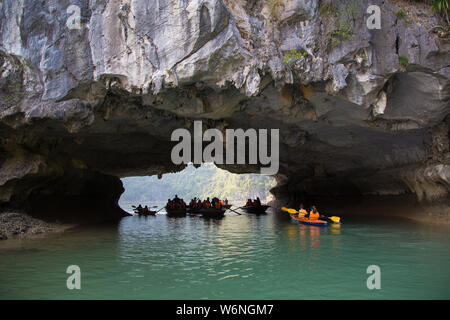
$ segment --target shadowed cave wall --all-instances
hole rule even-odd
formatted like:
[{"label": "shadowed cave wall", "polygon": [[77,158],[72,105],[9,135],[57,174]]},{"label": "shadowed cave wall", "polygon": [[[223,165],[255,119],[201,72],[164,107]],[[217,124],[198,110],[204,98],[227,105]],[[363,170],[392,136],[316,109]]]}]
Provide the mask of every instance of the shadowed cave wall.
[{"label": "shadowed cave wall", "polygon": [[[171,132],[178,128],[192,129],[193,120],[202,120],[205,128],[280,129],[280,168],[273,193],[280,202],[296,205],[301,201],[323,201],[332,207],[351,199],[394,199],[392,203],[420,204],[426,207],[445,204],[439,213],[448,215],[449,170],[449,42],[431,28],[440,21],[426,6],[390,1],[375,1],[382,9],[382,30],[370,30],[365,27],[367,1],[358,1],[359,12],[351,22],[352,39],[335,39],[340,22],[348,12],[345,1],[336,5],[334,14],[324,10],[325,1],[282,1],[275,8],[264,1],[190,1],[178,6],[166,1],[116,0],[107,3],[80,1],[83,26],[81,30],[66,29],[68,2],[46,3],[4,0],[0,10],[0,202],[3,210],[23,209],[40,216],[115,217],[124,215],[117,203],[123,188],[119,177],[161,174],[184,169],[171,163]],[[236,173],[259,172],[258,166],[225,165],[221,167]],[[399,19],[394,13],[405,6],[410,21]]]}]

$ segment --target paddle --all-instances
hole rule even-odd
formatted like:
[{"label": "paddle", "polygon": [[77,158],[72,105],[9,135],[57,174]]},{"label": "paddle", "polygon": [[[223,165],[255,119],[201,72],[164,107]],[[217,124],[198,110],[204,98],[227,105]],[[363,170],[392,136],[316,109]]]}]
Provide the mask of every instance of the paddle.
[{"label": "paddle", "polygon": [[157,211],[156,210],[155,214],[159,212],[160,211],[166,207],[163,207],[161,208]]},{"label": "paddle", "polygon": [[[284,207],[280,208],[284,211],[289,212],[287,213],[293,214],[298,213],[298,211],[294,209]],[[323,216],[328,219],[329,219],[334,222],[336,223],[340,223],[340,217],[335,216],[329,217]]]},{"label": "paddle", "polygon": [[[136,206],[133,205],[130,207],[134,208],[138,208]],[[151,208],[157,208],[159,206],[154,206]]]},{"label": "paddle", "polygon": [[284,207],[280,208],[284,211],[285,211],[291,214],[295,214],[299,212],[298,211],[294,209]]},{"label": "paddle", "polygon": [[242,215],[242,214],[230,208],[228,209],[230,210],[238,214],[238,215]]}]

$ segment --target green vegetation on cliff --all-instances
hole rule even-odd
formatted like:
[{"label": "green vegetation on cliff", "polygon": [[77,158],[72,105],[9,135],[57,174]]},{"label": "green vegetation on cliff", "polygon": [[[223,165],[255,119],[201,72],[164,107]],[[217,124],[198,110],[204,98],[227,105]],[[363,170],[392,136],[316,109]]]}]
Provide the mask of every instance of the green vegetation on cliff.
[{"label": "green vegetation on cliff", "polygon": [[172,197],[176,194],[180,197],[189,200],[194,197],[206,198],[207,197],[216,196],[222,199],[227,198],[231,200],[244,200],[248,198],[260,197],[263,201],[270,195],[269,190],[276,185],[275,179],[270,177],[257,174],[233,174],[229,172],[218,168],[213,164],[203,164],[200,168],[196,169],[193,165],[189,165],[186,169],[181,172],[172,174],[165,174],[160,180],[156,176],[146,177],[133,177],[122,179],[123,184],[126,191],[121,198],[121,202],[135,202],[164,201]]}]

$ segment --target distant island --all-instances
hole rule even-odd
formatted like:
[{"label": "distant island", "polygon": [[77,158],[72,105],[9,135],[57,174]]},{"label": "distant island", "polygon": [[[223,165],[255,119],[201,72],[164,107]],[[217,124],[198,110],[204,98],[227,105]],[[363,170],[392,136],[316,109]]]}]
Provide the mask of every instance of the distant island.
[{"label": "distant island", "polygon": [[194,197],[199,197],[203,199],[207,197],[216,196],[222,199],[226,198],[230,200],[243,201],[249,198],[254,198],[258,197],[263,201],[270,201],[271,198],[270,189],[276,186],[275,178],[258,174],[234,174],[218,168],[213,163],[207,163],[196,169],[193,165],[189,165],[186,169],[178,173],[172,173],[163,175],[162,179],[158,179],[157,176],[145,177],[131,177],[122,179],[125,191],[120,200],[121,203],[144,203],[152,201],[165,201],[176,194],[180,197],[189,200]]}]

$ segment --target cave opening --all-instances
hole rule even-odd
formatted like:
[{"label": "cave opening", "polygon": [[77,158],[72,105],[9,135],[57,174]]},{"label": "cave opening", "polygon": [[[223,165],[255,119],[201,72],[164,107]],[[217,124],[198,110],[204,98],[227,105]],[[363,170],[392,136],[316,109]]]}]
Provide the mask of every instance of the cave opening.
[{"label": "cave opening", "polygon": [[227,200],[236,207],[244,205],[247,199],[253,199],[260,198],[262,203],[268,203],[274,200],[274,197],[270,190],[276,187],[277,183],[275,177],[254,173],[242,174],[232,173],[218,167],[213,163],[205,163],[195,167],[191,162],[184,170],[174,173],[166,173],[159,177],[158,175],[148,176],[139,176],[123,178],[121,180],[125,190],[119,201],[119,206],[124,210],[130,213],[133,213],[133,206],[142,205],[160,209],[166,205],[168,199],[172,199],[176,195],[187,203],[193,198],[202,199],[217,197],[222,200]]}]

